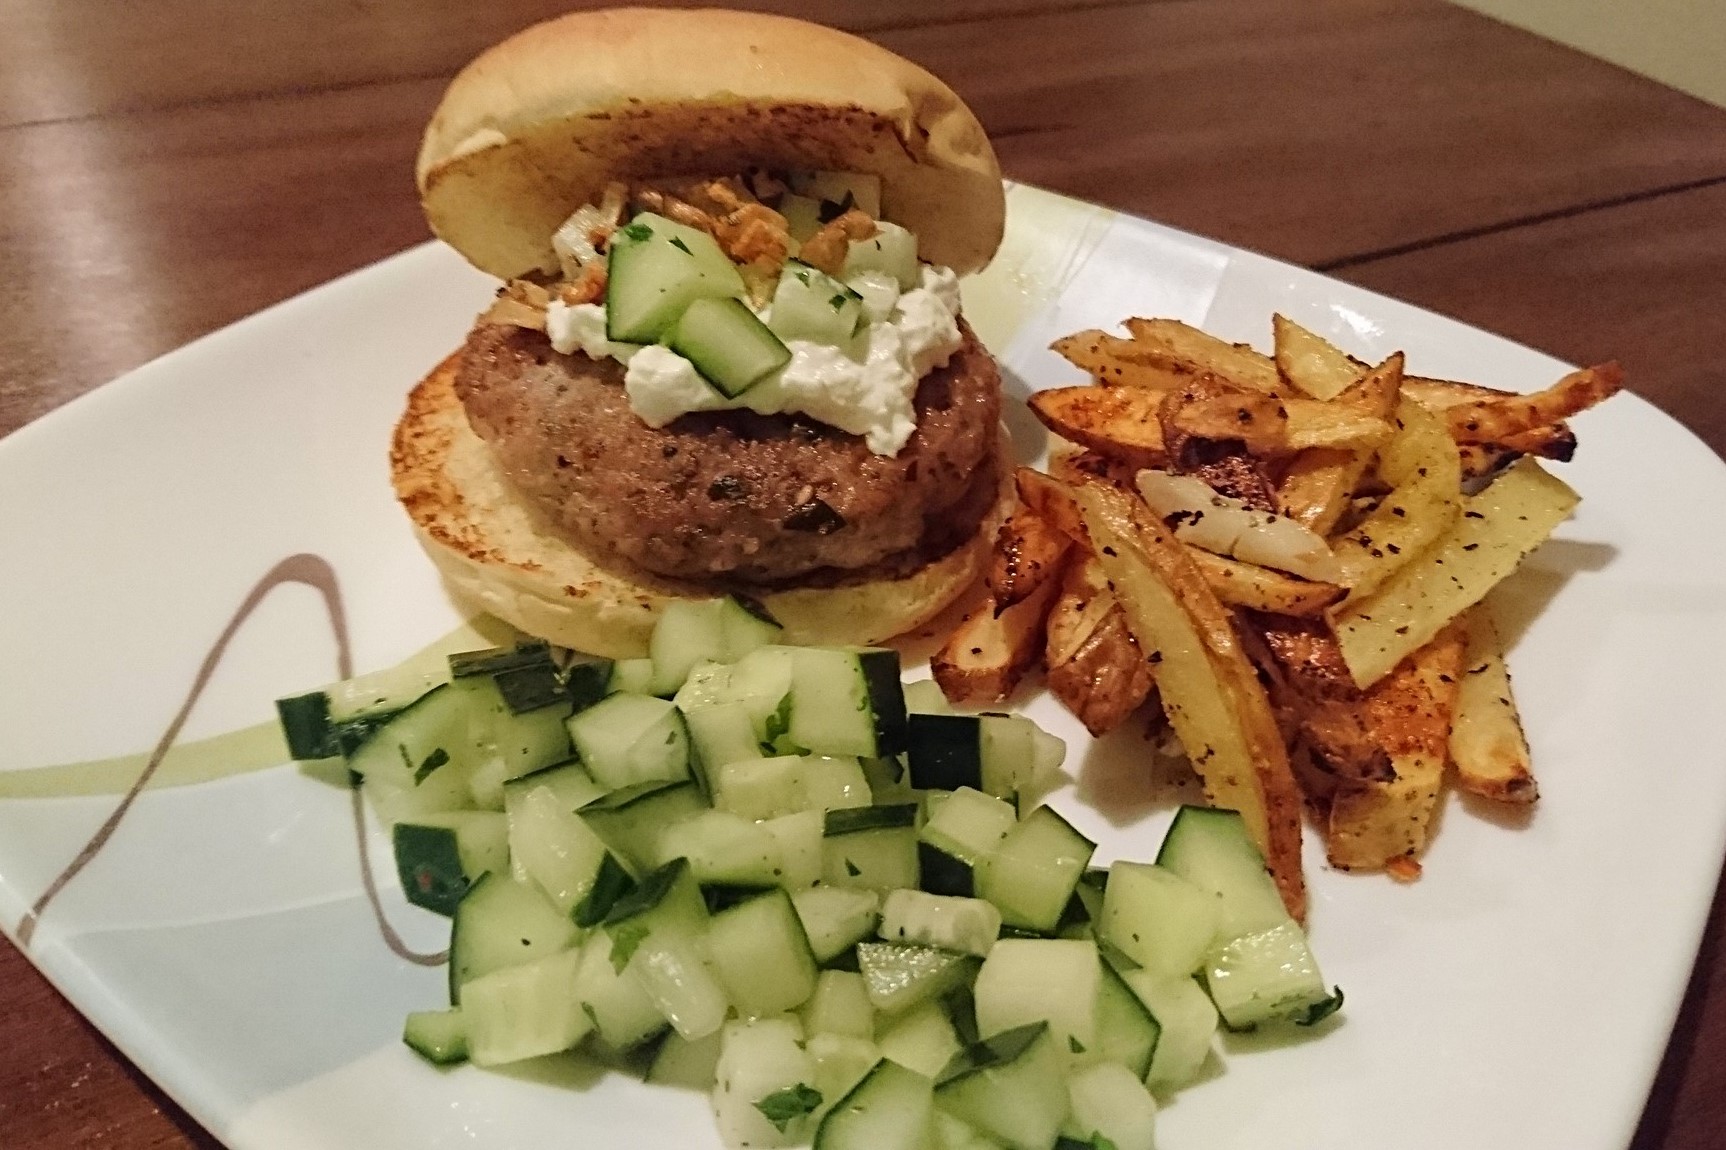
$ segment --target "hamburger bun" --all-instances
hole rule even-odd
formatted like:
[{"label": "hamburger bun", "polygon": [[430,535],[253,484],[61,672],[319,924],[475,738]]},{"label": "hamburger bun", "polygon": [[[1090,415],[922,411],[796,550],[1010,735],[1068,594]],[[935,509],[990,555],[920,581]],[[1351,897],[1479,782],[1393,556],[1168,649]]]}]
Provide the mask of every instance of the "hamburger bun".
[{"label": "hamburger bun", "polygon": [[[608,559],[605,565],[543,528],[536,510],[505,480],[488,445],[473,432],[453,386],[458,357],[452,355],[414,389],[393,437],[390,462],[394,489],[413,522],[420,543],[457,596],[525,632],[557,644],[611,658],[645,656],[653,625],[665,603],[676,597],[713,597],[714,585],[665,579]],[[934,618],[981,575],[1005,504],[1000,502],[967,544],[903,576],[839,585],[754,593],[786,630],[785,642],[802,644],[871,644],[914,629]],[[1001,467],[1005,499],[1007,468]]]},{"label": "hamburger bun", "polygon": [[575,208],[597,200],[608,181],[643,177],[734,173],[753,168],[822,170],[874,174],[882,180],[882,216],[916,233],[923,258],[965,274],[989,261],[1003,236],[1005,202],[999,167],[982,125],[953,91],[925,70],[874,44],[833,29],[779,16],[718,10],[617,9],[573,13],[529,28],[480,55],[453,79],[425,134],[416,169],[422,204],[433,231],[481,269],[504,279],[558,267],[550,237]]}]

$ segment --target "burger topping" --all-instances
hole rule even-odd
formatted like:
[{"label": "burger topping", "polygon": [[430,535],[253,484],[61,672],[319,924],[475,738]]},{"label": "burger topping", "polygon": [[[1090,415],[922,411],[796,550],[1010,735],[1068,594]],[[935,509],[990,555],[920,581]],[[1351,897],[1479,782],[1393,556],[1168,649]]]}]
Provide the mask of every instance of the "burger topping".
[{"label": "burger topping", "polygon": [[949,359],[959,346],[957,277],[949,270],[918,263],[916,237],[899,225],[875,220],[862,205],[878,208],[879,184],[870,177],[793,175],[791,188],[776,200],[785,215],[758,201],[740,179],[689,181],[637,189],[628,199],[643,210],[621,225],[622,185],[611,187],[600,205],[583,207],[557,232],[567,279],[546,305],[544,326],[556,350],[626,363],[625,386],[632,410],[649,426],[661,427],[690,412],[746,407],[761,414],[802,413],[863,438],[876,455],[895,456],[916,430],[914,398],[920,378]]}]

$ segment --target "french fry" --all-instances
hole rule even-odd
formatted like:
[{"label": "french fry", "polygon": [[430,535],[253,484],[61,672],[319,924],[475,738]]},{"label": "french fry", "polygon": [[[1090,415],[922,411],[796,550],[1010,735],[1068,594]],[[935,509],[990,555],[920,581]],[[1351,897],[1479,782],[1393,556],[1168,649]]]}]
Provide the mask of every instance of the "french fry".
[{"label": "french fry", "polygon": [[1032,412],[1047,428],[1069,441],[1097,451],[1136,468],[1161,467],[1167,460],[1158,414],[1164,392],[1146,389],[1081,386],[1038,391],[1028,399]]},{"label": "french fry", "polygon": [[1072,488],[1069,483],[1031,468],[1021,466],[1015,470],[1014,476],[1016,492],[1020,501],[1025,507],[1044,521],[1051,524],[1088,550],[1089,540]]},{"label": "french fry", "polygon": [[1424,849],[1441,789],[1466,635],[1461,623],[1451,623],[1369,690],[1364,701],[1369,729],[1389,751],[1396,778],[1389,782],[1343,782],[1337,787],[1330,805],[1327,852],[1331,864],[1342,869],[1378,869],[1398,866],[1401,859],[1411,859]]},{"label": "french fry", "polygon": [[1169,357],[1134,341],[1095,330],[1087,330],[1056,341],[1050,347],[1076,367],[1087,372],[1099,384],[1106,386],[1124,386],[1164,390],[1183,386],[1195,373],[1188,369],[1171,367]]},{"label": "french fry", "polygon": [[998,533],[985,581],[994,603],[994,610],[998,614],[1031,595],[1048,579],[1059,575],[1062,564],[1072,543],[1071,538],[1032,512],[1022,509],[1009,517]]},{"label": "french fry", "polygon": [[987,599],[960,624],[930,661],[933,677],[951,703],[986,704],[998,702],[1009,696],[1036,661],[1042,647],[1046,614],[1060,585],[1059,579],[1048,579],[1028,597],[997,615],[992,600]]},{"label": "french fry", "polygon": [[1300,857],[1300,797],[1273,711],[1255,669],[1242,648],[1229,615],[1166,527],[1125,492],[1093,483],[1076,491],[1086,527],[1135,637],[1153,667],[1164,710],[1200,776],[1212,804],[1239,811],[1264,856],[1290,914],[1304,920],[1306,897]]},{"label": "french fry", "polygon": [[1503,656],[1502,645],[1485,603],[1472,608],[1465,617],[1467,645],[1459,680],[1456,711],[1448,742],[1459,788],[1484,797],[1508,803],[1531,804],[1538,800],[1538,788],[1532,772],[1531,759]]},{"label": "french fry", "polygon": [[1074,485],[1095,480],[1099,480],[1120,485],[1131,486],[1139,468],[1093,450],[1078,450],[1054,454],[1050,461],[1048,474],[1065,483]]},{"label": "french fry", "polygon": [[1571,373],[1546,390],[1527,395],[1502,396],[1460,403],[1444,410],[1451,434],[1460,443],[1498,443],[1559,422],[1588,408],[1617,393],[1623,387],[1623,374],[1617,362],[1610,362]]},{"label": "french fry", "polygon": [[1481,492],[1464,501],[1462,515],[1419,558],[1396,571],[1371,595],[1347,601],[1333,611],[1332,622],[1355,683],[1365,688],[1379,680],[1410,654],[1432,640],[1450,621],[1480,600],[1568,517],[1579,500],[1575,492],[1530,459],[1521,459]]},{"label": "french fry", "polygon": [[1180,321],[1165,319],[1130,318],[1124,323],[1136,342],[1163,353],[1173,366],[1186,365],[1196,374],[1211,372],[1244,388],[1269,394],[1281,394],[1284,389],[1273,359],[1245,345],[1231,344]]},{"label": "french fry", "polygon": [[1100,736],[1119,726],[1147,701],[1154,685],[1151,668],[1128,628],[1124,611],[1111,590],[1101,565],[1093,554],[1071,560],[1062,577],[1063,586],[1049,614],[1045,658],[1050,691],[1086,726],[1092,736]]},{"label": "french fry", "polygon": [[1395,777],[1389,753],[1369,726],[1361,692],[1355,686],[1329,628],[1318,621],[1269,616],[1258,618],[1259,665],[1271,674],[1273,700],[1285,714],[1285,731],[1299,738],[1309,750],[1311,768],[1329,779],[1327,796],[1339,781],[1389,781]]},{"label": "french fry", "polygon": [[1169,394],[1162,417],[1163,443],[1172,443],[1171,429],[1195,438],[1226,441],[1241,440],[1249,453],[1261,456],[1285,455],[1311,448],[1376,448],[1391,438],[1394,429],[1384,418],[1365,414],[1351,405],[1306,399],[1282,399],[1248,395],[1206,397],[1182,404],[1175,400],[1178,392]]},{"label": "french fry", "polygon": [[1329,535],[1349,507],[1354,491],[1372,462],[1373,453],[1339,448],[1312,448],[1298,454],[1287,469],[1277,491],[1276,502],[1280,512],[1321,535]]},{"label": "french fry", "polygon": [[1404,400],[1398,409],[1399,432],[1380,454],[1379,474],[1393,488],[1377,508],[1353,529],[1331,542],[1340,571],[1338,581],[1351,588],[1351,599],[1368,596],[1447,531],[1462,512],[1460,456],[1441,418],[1416,402]]},{"label": "french fry", "polygon": [[1331,400],[1348,389],[1367,373],[1362,366],[1326,340],[1280,314],[1272,316],[1275,363],[1281,377],[1296,390],[1318,400]]},{"label": "french fry", "polygon": [[1195,547],[1188,547],[1189,556],[1208,585],[1223,604],[1296,617],[1318,616],[1345,596],[1347,589],[1341,585],[1298,578],[1270,568],[1220,555]]}]

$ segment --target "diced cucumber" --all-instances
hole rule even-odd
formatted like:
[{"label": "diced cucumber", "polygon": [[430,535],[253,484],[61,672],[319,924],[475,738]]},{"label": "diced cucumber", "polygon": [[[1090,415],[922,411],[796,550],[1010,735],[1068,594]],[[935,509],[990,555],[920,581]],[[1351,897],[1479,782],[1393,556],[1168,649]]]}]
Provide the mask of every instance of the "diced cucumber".
[{"label": "diced cucumber", "polygon": [[1054,932],[1096,846],[1050,808],[1039,807],[1010,830],[993,852],[982,859],[975,871],[976,893],[999,907],[1005,924],[1047,934]]},{"label": "diced cucumber", "polygon": [[778,840],[761,824],[725,811],[707,810],[660,830],[656,858],[662,864],[676,858],[686,858],[699,883],[747,887],[774,887],[784,878]]},{"label": "diced cucumber", "polygon": [[753,819],[769,819],[807,809],[809,805],[803,784],[805,771],[804,759],[799,756],[781,756],[766,758],[756,756],[733,759],[709,773],[716,807]]},{"label": "diced cucumber", "polygon": [[492,812],[459,811],[425,815],[395,824],[392,834],[397,872],[408,902],[450,916],[469,886],[485,874],[507,871],[510,861],[507,827],[503,816]]},{"label": "diced cucumber", "polygon": [[[612,939],[603,931],[595,931],[582,945],[580,962],[575,977],[575,993],[588,1013],[598,1038],[614,1050],[627,1052],[667,1029],[666,1020],[640,980],[618,970],[612,959]],[[705,1089],[712,1082],[710,1075],[699,1087]]]},{"label": "diced cucumber", "polygon": [[813,1113],[823,1100],[813,1086],[817,1068],[802,1044],[802,1029],[794,1019],[779,1017],[728,1023],[724,1028],[721,1050],[716,1067],[713,1103],[721,1140],[731,1147],[784,1147],[806,1142],[815,1124]]},{"label": "diced cucumber", "polygon": [[823,1033],[873,1040],[875,1028],[875,1012],[868,998],[866,983],[860,973],[827,969],[819,973],[813,993],[801,1008],[805,1031],[811,1035]]},{"label": "diced cucumber", "polygon": [[822,869],[822,845],[824,837],[824,819],[821,811],[804,811],[766,820],[759,825],[775,839],[779,850],[781,874],[778,884],[785,889],[794,892],[814,885],[820,880]]},{"label": "diced cucumber", "polygon": [[797,339],[836,346],[848,345],[862,322],[862,301],[860,295],[824,272],[795,260],[787,261],[775,290],[768,325],[783,340]]},{"label": "diced cucumber", "polygon": [[320,690],[276,701],[276,708],[290,755],[297,760],[312,760],[345,754],[379,724],[448,680],[446,667],[412,662],[336,682]]},{"label": "diced cucumber", "polygon": [[723,1031],[719,1030],[692,1042],[673,1032],[668,1033],[659,1047],[645,1076],[646,1082],[708,1093],[713,1087],[723,1040]]},{"label": "diced cucumber", "polygon": [[936,1105],[1014,1150],[1049,1150],[1066,1121],[1070,1106],[1066,1083],[1066,1056],[1046,1022],[1003,1032],[969,1049],[945,1072],[936,1089]]},{"label": "diced cucumber", "polygon": [[688,675],[672,696],[672,701],[687,715],[725,701],[731,672],[731,665],[702,659],[689,669]]},{"label": "diced cucumber", "polygon": [[503,786],[508,781],[568,760],[574,754],[564,722],[573,707],[560,690],[553,690],[548,701],[531,710],[518,710],[503,696],[498,677],[474,673],[456,678],[449,689],[466,696],[469,719],[468,738],[475,759],[469,785],[475,804],[485,809],[503,810]]},{"label": "diced cucumber", "polygon": [[1117,1150],[1152,1150],[1157,1106],[1141,1080],[1124,1067],[1111,1063],[1101,1063],[1074,1071],[1068,1081],[1070,1113],[1067,1123],[1068,1133],[1076,1138],[1095,1141],[1099,1135]]},{"label": "diced cucumber", "polygon": [[776,209],[786,220],[789,235],[800,244],[813,236],[824,225],[821,216],[821,200],[789,192],[781,196]]},{"label": "diced cucumber", "polygon": [[815,1088],[821,1093],[823,1100],[815,1113],[821,1119],[866,1076],[881,1058],[880,1051],[872,1040],[825,1032],[810,1033],[807,1029],[805,1046],[816,1065]]},{"label": "diced cucumber", "polygon": [[733,667],[729,688],[730,697],[748,708],[759,739],[767,745],[786,737],[789,727],[789,706],[796,647],[769,645],[752,651],[738,659]]},{"label": "diced cucumber", "polygon": [[806,755],[801,758],[801,790],[805,809],[829,812],[869,806],[876,800],[860,760],[849,756]]},{"label": "diced cucumber", "polygon": [[882,1056],[932,1079],[936,1078],[963,1048],[940,1001],[926,1000],[886,1022],[878,1042]]},{"label": "diced cucumber", "polygon": [[540,640],[525,640],[513,646],[449,654],[447,663],[453,680],[484,676],[493,681],[501,698],[512,713],[525,713],[568,701],[560,676],[547,644]]},{"label": "diced cucumber", "polygon": [[877,234],[869,239],[851,241],[841,274],[847,280],[863,272],[878,271],[892,276],[902,291],[908,291],[917,286],[920,280],[917,239],[913,233],[896,224],[880,221],[877,226]]},{"label": "diced cucumber", "polygon": [[1226,940],[1279,925],[1290,918],[1261,855],[1236,811],[1182,805],[1165,836],[1156,862],[1214,896],[1220,913],[1217,925],[1217,939]]},{"label": "diced cucumber", "polygon": [[884,1058],[846,1095],[827,1112],[814,1139],[814,1150],[925,1150],[932,1111],[933,1091],[930,1079]]},{"label": "diced cucumber", "polygon": [[599,783],[615,790],[653,782],[675,781],[689,777],[689,735],[681,712],[669,701],[646,696],[616,694],[570,717],[567,728],[583,764]]},{"label": "diced cucumber", "polygon": [[572,760],[509,781],[504,788],[504,808],[507,813],[511,792],[544,787],[552,791],[562,809],[573,812],[601,798],[607,793],[606,788],[599,785],[579,762]]},{"label": "diced cucumber", "polygon": [[622,693],[637,695],[671,695],[678,684],[673,684],[662,692],[658,688],[658,680],[652,659],[647,657],[618,660],[612,665],[606,686],[607,694]]},{"label": "diced cucumber", "polygon": [[608,339],[619,342],[650,343],[662,338],[694,299],[741,298],[747,291],[739,271],[709,234],[651,213],[641,213],[613,235],[609,247],[606,303]]},{"label": "diced cucumber", "polygon": [[406,1017],[403,1035],[404,1043],[426,1060],[436,1065],[449,1065],[468,1061],[467,1032],[461,1009],[456,1007],[451,1009],[413,1012]]},{"label": "diced cucumber", "polygon": [[716,773],[727,763],[761,757],[761,747],[747,705],[736,701],[723,701],[696,707],[689,707],[680,702],[690,734],[694,757],[718,806]]},{"label": "diced cucumber", "polygon": [[1237,937],[1214,948],[1205,958],[1205,986],[1227,1026],[1240,1031],[1268,1022],[1303,1020],[1312,1008],[1328,1001],[1331,996],[1302,929],[1292,919],[1269,929]]},{"label": "diced cucumber", "polygon": [[927,820],[919,833],[920,840],[972,867],[996,849],[1018,820],[1011,804],[967,786],[951,792],[937,807],[932,806]]},{"label": "diced cucumber", "polygon": [[935,895],[912,889],[894,889],[885,894],[879,933],[886,941],[915,943],[979,957],[986,957],[995,944],[1001,925],[1000,912],[990,903],[981,899]]},{"label": "diced cucumber", "polygon": [[1195,974],[1213,944],[1219,917],[1218,899],[1168,869],[1156,865],[1118,861],[1112,865],[1102,908],[1100,936],[1141,966],[1163,976]]},{"label": "diced cucumber", "polygon": [[1119,976],[1157,1022],[1160,1032],[1146,1079],[1147,1086],[1155,1092],[1166,1093],[1186,1085],[1196,1078],[1209,1054],[1218,1022],[1218,1013],[1210,998],[1194,979],[1186,977],[1161,977],[1141,969],[1118,971]]},{"label": "diced cucumber", "polygon": [[[931,1150],[1000,1150],[1000,1144],[951,1114],[937,1108],[933,1120]],[[1058,1141],[1054,1150],[1064,1150]]]},{"label": "diced cucumber", "polygon": [[1126,985],[1108,962],[1100,962],[1097,1005],[1097,1044],[1093,1051],[1096,1060],[1114,1062],[1128,1069],[1142,1082],[1148,1076],[1160,1033],[1160,1027],[1141,1001]]},{"label": "diced cucumber", "polygon": [[654,625],[649,644],[650,657],[654,666],[655,694],[674,692],[683,686],[692,669],[703,662],[728,663],[721,606],[726,601],[719,599],[679,599],[667,601]]},{"label": "diced cucumber", "polygon": [[891,807],[858,807],[827,811],[823,847],[823,882],[833,886],[865,887],[882,891],[918,886],[918,863],[914,805]]},{"label": "diced cucumber", "polygon": [[908,772],[897,756],[858,759],[874,803],[885,805],[896,805],[916,802],[920,795],[910,784]]},{"label": "diced cucumber", "polygon": [[817,201],[821,210],[820,222],[825,223],[854,207],[875,220],[882,216],[882,188],[880,176],[873,174],[826,171],[800,171],[789,174],[789,181],[793,192]]},{"label": "diced cucumber", "polygon": [[1071,1057],[1085,1055],[1098,1045],[1097,1009],[1100,968],[1095,944],[1079,940],[1002,938],[982,965],[972,992],[979,1031],[985,1038],[1035,1022],[1047,1022],[1059,1048]]},{"label": "diced cucumber", "polygon": [[804,1003],[815,991],[818,972],[815,958],[790,898],[784,890],[774,890],[712,916],[705,945],[713,967],[733,1006],[746,1018],[793,1010]]},{"label": "diced cucumber", "polygon": [[978,961],[973,957],[916,945],[889,943],[863,942],[857,945],[858,967],[865,980],[871,1004],[882,1013],[897,1013],[925,1001],[934,1000],[956,987],[969,984],[978,969]]},{"label": "diced cucumber", "polygon": [[609,693],[614,661],[598,657],[582,654],[574,655],[563,671],[564,690],[574,710],[581,710],[597,702]]},{"label": "diced cucumber", "polygon": [[510,858],[522,877],[531,878],[560,912],[568,916],[593,890],[609,853],[605,842],[547,786],[511,789],[506,796]]},{"label": "diced cucumber", "polygon": [[631,870],[639,875],[657,866],[659,833],[663,827],[683,820],[709,808],[698,787],[693,781],[668,785],[651,784],[610,794],[582,808],[578,814]]},{"label": "diced cucumber", "polygon": [[586,1034],[592,1025],[575,992],[576,974],[581,958],[581,951],[565,950],[485,974],[463,984],[462,1016],[466,1028],[470,1060],[481,1066],[499,1065],[572,1049]]},{"label": "diced cucumber", "polygon": [[469,696],[451,684],[439,686],[373,729],[348,757],[348,767],[362,778],[363,786],[380,820],[388,826],[404,819],[471,807],[468,785],[476,756],[469,737]]},{"label": "diced cucumber", "polygon": [[858,293],[861,299],[864,322],[870,324],[886,322],[891,316],[902,293],[896,277],[881,271],[861,271],[845,276],[846,285]]},{"label": "diced cucumber", "polygon": [[794,659],[794,678],[791,689],[790,737],[796,744],[820,754],[879,757],[901,753],[906,745],[906,713],[900,679],[899,652],[883,648],[796,648]]},{"label": "diced cucumber", "polygon": [[703,298],[691,301],[672,328],[667,342],[671,350],[687,359],[716,391],[728,398],[737,397],[791,360],[791,353],[781,339],[740,300]]},{"label": "diced cucumber", "polygon": [[954,790],[969,787],[1009,801],[1033,784],[1040,769],[1058,769],[1065,752],[1064,744],[1025,717],[993,714],[973,715],[913,713],[908,722],[909,762],[914,786]]},{"label": "diced cucumber", "polygon": [[931,678],[905,683],[903,689],[908,712],[914,714],[952,714],[956,713],[937,682]]},{"label": "diced cucumber", "polygon": [[839,887],[816,886],[793,892],[792,900],[818,962],[827,963],[863,940],[874,936],[880,919],[881,895],[874,890]]},{"label": "diced cucumber", "polygon": [[746,596],[731,594],[721,600],[720,613],[724,638],[725,662],[736,663],[760,648],[778,643],[783,636],[784,628],[762,603]]},{"label": "diced cucumber", "polygon": [[580,933],[574,923],[556,909],[536,886],[513,881],[507,874],[487,874],[470,886],[453,913],[449,967],[449,981],[452,1005],[461,1003],[466,983],[490,973],[563,951],[573,945]]},{"label": "diced cucumber", "polygon": [[707,964],[701,940],[709,921],[704,902],[687,860],[677,859],[642,879],[635,889],[615,903],[603,926],[612,943],[611,962],[635,976],[668,1021],[684,1038],[697,1039],[717,1029],[723,1022],[730,1005],[724,991]]}]

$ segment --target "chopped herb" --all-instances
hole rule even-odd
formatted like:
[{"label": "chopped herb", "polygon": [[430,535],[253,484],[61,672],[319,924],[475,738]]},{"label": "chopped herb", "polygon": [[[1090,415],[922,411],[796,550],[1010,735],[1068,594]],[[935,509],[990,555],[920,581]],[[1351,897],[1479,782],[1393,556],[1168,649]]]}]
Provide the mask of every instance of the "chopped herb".
[{"label": "chopped herb", "polygon": [[1068,1040],[1069,1048],[1072,1054],[1080,1054],[1085,1053],[1086,1049],[1084,1045],[1075,1036],[1069,1035]]},{"label": "chopped herb", "polygon": [[800,1082],[795,1086],[776,1091],[755,1102],[755,1106],[779,1132],[784,1133],[792,1121],[812,1113],[823,1101],[822,1093]]},{"label": "chopped herb", "polygon": [[648,929],[644,923],[624,923],[610,930],[612,941],[610,959],[615,971],[621,974],[642,941],[647,937]]},{"label": "chopped herb", "polygon": [[414,773],[414,781],[416,786],[423,782],[432,772],[450,761],[450,756],[446,750],[440,747],[431,752],[420,764]]},{"label": "chopped herb", "polygon": [[687,254],[692,254],[687,246],[681,238],[675,236],[670,241],[671,245],[677,248]]},{"label": "chopped herb", "polygon": [[859,877],[862,872],[850,859],[845,859],[845,865],[847,872],[850,877]]},{"label": "chopped herb", "polygon": [[621,231],[625,238],[634,242],[643,242],[651,238],[653,234],[651,227],[645,223],[635,222],[624,227]]},{"label": "chopped herb", "polygon": [[830,298],[829,303],[831,308],[836,312],[842,310],[847,301],[847,296],[842,293],[837,293]]},{"label": "chopped herb", "polygon": [[581,1007],[584,1013],[588,1018],[593,1029],[597,1030],[601,1027],[596,1011],[590,1003],[582,1002]]}]

